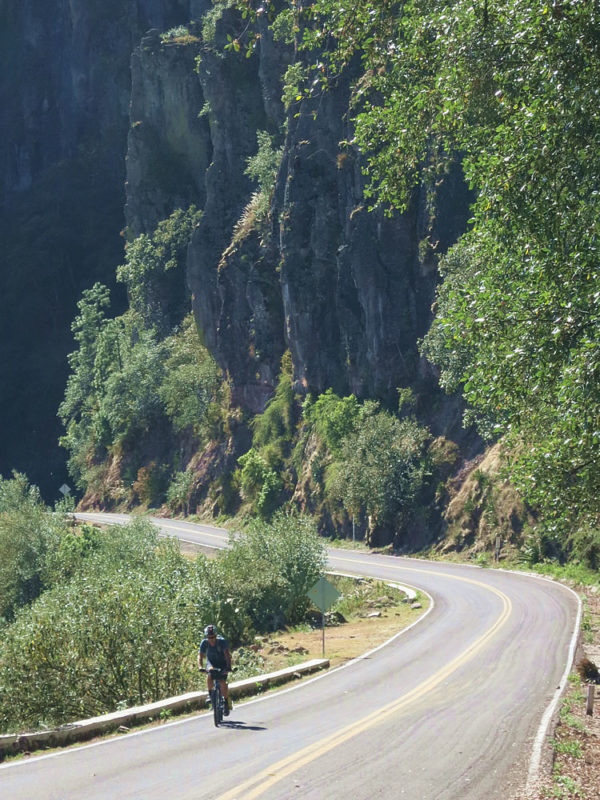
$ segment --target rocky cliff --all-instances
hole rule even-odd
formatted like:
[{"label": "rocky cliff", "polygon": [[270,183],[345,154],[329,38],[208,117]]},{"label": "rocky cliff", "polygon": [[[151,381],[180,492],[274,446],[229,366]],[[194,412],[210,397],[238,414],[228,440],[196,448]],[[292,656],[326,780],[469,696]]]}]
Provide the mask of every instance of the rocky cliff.
[{"label": "rocky cliff", "polygon": [[[67,476],[57,440],[61,432],[55,416],[65,386],[71,340],[69,330],[81,292],[98,280],[114,287],[115,268],[123,259],[122,229],[129,238],[151,230],[175,208],[195,204],[204,211],[188,250],[187,281],[196,319],[207,344],[231,380],[234,400],[251,413],[262,411],[273,392],[283,352],[291,350],[296,388],[305,392],[327,389],[393,400],[395,387],[420,384],[422,398],[435,392],[435,383],[419,358],[415,343],[427,328],[436,276],[434,261],[421,257],[419,245],[430,220],[418,192],[408,214],[390,217],[366,212],[359,154],[338,144],[351,136],[347,121],[349,76],[329,93],[286,110],[282,103],[282,75],[295,56],[291,46],[274,41],[266,20],[261,21],[261,38],[250,57],[225,47],[241,28],[234,11],[199,0],[31,0],[0,0],[0,105],[1,233],[4,245],[0,266],[0,356],[2,387],[0,414],[13,423],[2,434],[0,474],[21,468],[53,498]],[[267,131],[283,152],[267,216],[257,217],[252,203],[258,189],[246,172],[247,160],[256,154],[258,131]],[[442,249],[460,233],[466,218],[465,191],[458,181],[446,186],[433,234]],[[440,406],[430,420],[446,430],[458,418],[452,405],[449,418]],[[185,23],[190,35],[165,37],[161,33]],[[117,292],[113,311],[126,302]]]},{"label": "rocky cliff", "polygon": [[[189,248],[188,277],[196,318],[207,344],[233,382],[235,400],[250,412],[261,412],[273,392],[282,352],[291,349],[296,387],[303,392],[333,389],[394,401],[396,387],[419,384],[434,393],[434,383],[419,357],[416,344],[427,329],[436,278],[434,259],[419,254],[430,220],[419,192],[406,215],[368,213],[359,154],[339,143],[352,137],[348,125],[349,78],[324,96],[301,102],[287,113],[282,104],[282,76],[293,55],[290,47],[274,41],[266,24],[252,56],[224,47],[241,27],[235,13],[226,10],[217,21],[209,42],[200,24],[192,29],[198,41],[176,45],[148,37],[134,55],[132,111],[128,158],[128,226],[141,231],[167,210],[164,203],[179,203],[178,192],[203,207],[203,215]],[[267,130],[284,146],[267,225],[252,218],[252,196],[256,189],[245,173],[248,158],[254,155],[259,130]],[[468,195],[457,177],[445,185],[431,237],[443,251],[465,226]],[[160,155],[161,162],[173,160],[173,168],[162,182],[151,166]],[[187,100],[205,113],[194,120]],[[175,174],[181,177],[175,190],[170,179]],[[199,64],[194,76],[189,66],[193,59]]]},{"label": "rocky cliff", "polygon": [[58,439],[62,431],[55,414],[64,392],[68,369],[66,355],[74,347],[69,330],[81,292],[98,280],[114,286],[115,269],[124,256],[122,238],[126,147],[131,93],[130,58],[142,35],[153,26],[165,29],[189,19],[202,4],[179,0],[0,0],[0,235],[3,243],[0,261],[0,415],[4,422],[0,443],[0,474],[9,475],[13,467],[25,472],[43,488],[49,499],[56,499],[61,482],[68,480]]}]

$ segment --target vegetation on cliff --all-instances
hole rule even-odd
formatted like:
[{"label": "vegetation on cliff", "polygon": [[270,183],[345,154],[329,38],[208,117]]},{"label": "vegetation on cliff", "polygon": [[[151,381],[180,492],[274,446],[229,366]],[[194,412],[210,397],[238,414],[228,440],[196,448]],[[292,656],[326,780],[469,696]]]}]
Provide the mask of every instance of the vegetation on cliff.
[{"label": "vegetation on cliff", "polygon": [[[426,184],[430,211],[453,163],[459,161],[475,197],[469,229],[438,263],[440,277],[433,324],[422,342],[422,352],[439,371],[440,384],[449,392],[461,392],[467,402],[466,420],[491,441],[503,439],[502,481],[508,476],[526,503],[513,515],[511,536],[544,519],[540,557],[582,551],[595,552],[598,493],[599,398],[597,390],[599,296],[596,243],[598,232],[598,140],[596,10],[584,2],[561,7],[512,0],[504,9],[462,3],[384,2],[365,0],[349,8],[336,0],[320,0],[309,8],[241,5],[238,37],[229,33],[225,50],[250,56],[260,47],[266,17],[275,38],[320,56],[310,69],[299,59],[280,79],[291,120],[304,102],[333,89],[351,62],[363,65],[352,89],[353,128],[341,150],[359,149],[366,163],[372,205],[391,211],[408,208],[417,184]],[[193,209],[161,223],[155,234],[132,241],[118,276],[127,286],[131,309],[113,321],[101,316],[107,298],[99,286],[85,294],[74,329],[80,350],[72,356],[73,371],[61,410],[72,471],[91,502],[159,504],[167,499],[173,511],[201,509],[227,514],[243,510],[268,519],[275,509],[289,503],[315,513],[323,530],[349,532],[351,525],[372,542],[403,544],[408,529],[429,529],[430,538],[443,530],[441,513],[453,490],[444,483],[460,459],[451,444],[433,436],[424,424],[423,399],[401,388],[401,406],[332,393],[305,397],[298,394],[297,367],[290,352],[284,356],[276,392],[263,413],[252,418],[233,404],[228,380],[216,368],[185,315],[181,259],[196,218]],[[234,231],[236,248],[255,233],[270,238],[270,195],[279,157],[268,134],[258,130],[258,155],[247,160],[247,173],[259,188]],[[435,240],[421,242],[421,258],[437,258]]]},{"label": "vegetation on cliff", "polygon": [[366,155],[373,203],[405,208],[414,186],[426,176],[433,187],[457,157],[475,194],[469,230],[440,262],[441,281],[433,324],[422,350],[439,367],[442,384],[450,391],[461,390],[482,432],[493,440],[503,436],[514,456],[509,473],[531,505],[542,512],[551,533],[563,538],[572,527],[595,525],[600,511],[597,463],[600,452],[599,336],[600,292],[598,261],[600,152],[598,7],[586,2],[557,3],[512,1],[501,5],[486,3],[365,0],[350,6],[337,0],[318,0],[304,40],[312,48],[327,40],[331,49],[324,54],[321,84],[332,83],[352,58],[360,57],[364,71],[354,87],[354,141]]}]

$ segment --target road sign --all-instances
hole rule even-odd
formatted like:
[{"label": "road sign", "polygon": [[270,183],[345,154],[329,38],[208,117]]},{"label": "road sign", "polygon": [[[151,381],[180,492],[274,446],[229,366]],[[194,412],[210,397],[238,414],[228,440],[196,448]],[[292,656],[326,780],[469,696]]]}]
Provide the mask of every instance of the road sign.
[{"label": "road sign", "polygon": [[323,613],[330,608],[340,596],[340,592],[325,578],[321,577],[307,593],[308,596]]},{"label": "road sign", "polygon": [[322,613],[322,649],[323,657],[325,654],[325,613],[335,602],[340,595],[336,588],[322,576],[307,593],[308,596]]},{"label": "road sign", "polygon": [[59,486],[59,491],[65,496],[69,495],[71,491],[70,487],[66,484],[63,484],[60,488]]}]

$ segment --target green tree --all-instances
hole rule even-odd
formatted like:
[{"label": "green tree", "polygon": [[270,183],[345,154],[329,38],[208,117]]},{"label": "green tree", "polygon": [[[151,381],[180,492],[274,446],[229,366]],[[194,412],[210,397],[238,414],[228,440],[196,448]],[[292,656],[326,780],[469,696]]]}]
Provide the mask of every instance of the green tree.
[{"label": "green tree", "polygon": [[189,312],[189,301],[183,273],[186,246],[200,215],[193,206],[186,211],[178,210],[159,224],[153,234],[143,235],[127,245],[126,262],[118,269],[118,278],[127,285],[130,307],[124,314],[110,319],[106,317],[109,306],[108,289],[98,284],[84,293],[79,305],[80,312],[72,326],[77,349],[68,357],[72,372],[58,413],[66,429],[60,443],[69,451],[69,469],[79,489],[86,490],[92,482],[100,483],[103,463],[113,453],[127,445],[140,447],[151,431],[175,429],[176,434],[189,427],[199,436],[218,386],[218,369],[202,345]]},{"label": "green tree", "polygon": [[93,413],[96,395],[95,365],[99,338],[107,323],[106,312],[110,306],[109,290],[101,284],[97,283],[90,289],[84,291],[78,305],[79,313],[73,322],[71,328],[78,348],[69,355],[70,374],[66,387],[65,396],[58,413],[64,421],[76,418],[83,419],[89,418]]},{"label": "green tree", "polygon": [[600,452],[600,394],[598,389],[600,289],[597,250],[599,228],[600,116],[596,90],[600,80],[599,5],[579,0],[568,4],[511,0],[503,4],[412,0],[390,4],[383,0],[362,0],[349,6],[338,0],[318,0],[313,8],[316,22],[305,34],[309,48],[326,40],[334,45],[325,57],[325,83],[353,59],[362,59],[362,71],[353,91],[355,135],[349,145],[359,147],[366,159],[371,201],[392,208],[406,208],[416,184],[424,180],[432,195],[451,162],[459,159],[475,197],[470,231],[440,267],[449,286],[441,285],[436,319],[424,352],[441,366],[443,383],[461,388],[487,434],[508,437],[518,455],[510,471],[528,498],[550,516],[571,518],[600,512],[600,486],[595,468]]},{"label": "green tree", "polygon": [[189,308],[189,297],[186,290],[183,272],[187,247],[194,228],[198,224],[201,214],[193,205],[186,210],[178,209],[168,218],[160,222],[153,234],[142,234],[126,246],[126,262],[117,269],[117,279],[126,284],[130,307],[142,317],[146,328],[156,328],[163,336],[177,326]]},{"label": "green tree", "polygon": [[159,389],[159,394],[166,412],[176,431],[181,431],[189,427],[197,434],[200,434],[210,403],[214,401],[219,382],[219,369],[207,350],[202,344],[192,314],[186,316],[179,331],[167,339],[165,344],[168,355],[165,364],[164,376]]},{"label": "green tree", "polygon": [[364,511],[370,518],[370,531],[371,537],[379,526],[391,523],[396,515],[411,509],[423,482],[425,471],[425,445],[430,433],[411,419],[400,420],[385,411],[370,412],[371,408],[363,415],[355,433],[346,437],[338,460],[334,466],[334,477],[330,484],[334,494],[340,497],[345,508],[351,515]]},{"label": "green tree", "polygon": [[160,394],[160,388],[164,379],[166,347],[163,341],[158,341],[154,330],[137,329],[134,324],[134,330],[122,339],[122,367],[113,369],[106,380],[102,390],[102,396],[98,411],[99,416],[108,423],[111,444],[120,443],[135,436],[147,433],[164,415]]},{"label": "green tree", "polygon": [[328,389],[324,394],[319,395],[315,401],[309,396],[303,406],[304,419],[308,424],[313,426],[328,448],[334,455],[339,456],[345,439],[355,431],[360,418],[360,406],[356,397],[352,395],[342,398],[335,394],[332,389]]}]

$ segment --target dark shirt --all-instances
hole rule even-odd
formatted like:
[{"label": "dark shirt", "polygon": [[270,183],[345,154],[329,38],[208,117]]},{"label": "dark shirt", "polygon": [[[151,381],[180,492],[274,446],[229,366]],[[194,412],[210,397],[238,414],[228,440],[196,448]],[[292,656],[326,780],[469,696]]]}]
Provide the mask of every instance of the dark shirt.
[{"label": "dark shirt", "polygon": [[207,638],[203,639],[200,645],[200,653],[206,656],[208,668],[212,667],[218,669],[225,669],[229,666],[224,652],[229,649],[228,640],[221,636],[217,636],[216,642],[212,645]]}]

